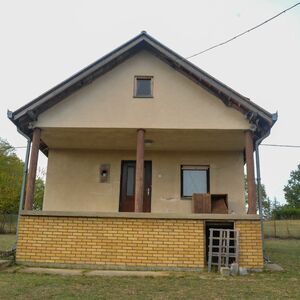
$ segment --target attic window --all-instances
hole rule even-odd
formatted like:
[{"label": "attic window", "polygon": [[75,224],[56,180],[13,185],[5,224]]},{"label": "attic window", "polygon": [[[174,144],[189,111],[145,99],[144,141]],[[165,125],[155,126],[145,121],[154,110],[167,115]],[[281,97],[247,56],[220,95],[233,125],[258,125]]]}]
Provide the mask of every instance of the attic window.
[{"label": "attic window", "polygon": [[152,98],[153,96],[153,76],[135,76],[135,82],[134,93],[134,97],[139,98]]}]

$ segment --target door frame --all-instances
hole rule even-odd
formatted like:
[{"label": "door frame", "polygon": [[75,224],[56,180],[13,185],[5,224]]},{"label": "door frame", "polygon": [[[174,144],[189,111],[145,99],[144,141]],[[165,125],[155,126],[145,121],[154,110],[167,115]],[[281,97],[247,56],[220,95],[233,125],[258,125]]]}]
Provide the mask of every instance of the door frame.
[{"label": "door frame", "polygon": [[[125,184],[123,187],[123,181],[122,183],[123,177],[123,169],[125,164],[128,163],[134,163],[136,168],[136,160],[121,160],[120,179],[120,183],[119,202],[119,212],[123,212],[121,210],[121,203],[124,186],[126,186]],[[150,168],[150,175],[149,173],[150,179],[150,195],[148,195],[150,204],[150,208],[149,206],[150,211],[147,212],[151,212],[152,200],[152,160],[144,160],[144,167],[146,163],[149,164]],[[142,200],[145,200],[145,180],[147,176],[144,176],[144,199]],[[135,180],[134,182],[134,191],[135,189]],[[143,213],[144,211],[144,202],[143,204]],[[125,193],[127,192],[125,191],[124,191]],[[135,195],[134,196],[135,198]]]}]

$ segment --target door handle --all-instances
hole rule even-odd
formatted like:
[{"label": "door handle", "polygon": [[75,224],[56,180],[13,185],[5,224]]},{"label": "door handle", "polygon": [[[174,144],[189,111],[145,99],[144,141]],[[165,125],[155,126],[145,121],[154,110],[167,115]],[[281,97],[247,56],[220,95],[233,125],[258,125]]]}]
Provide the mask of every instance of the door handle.
[{"label": "door handle", "polygon": [[150,187],[148,187],[147,190],[147,196],[150,196]]}]

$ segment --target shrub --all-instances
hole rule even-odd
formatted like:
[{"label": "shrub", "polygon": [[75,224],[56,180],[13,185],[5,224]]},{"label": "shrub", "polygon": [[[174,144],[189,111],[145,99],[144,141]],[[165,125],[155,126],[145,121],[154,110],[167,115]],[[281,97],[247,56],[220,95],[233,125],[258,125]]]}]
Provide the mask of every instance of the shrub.
[{"label": "shrub", "polygon": [[290,219],[300,219],[300,208],[295,208],[287,206],[282,206],[277,208],[272,211],[272,218],[275,219],[281,220]]}]

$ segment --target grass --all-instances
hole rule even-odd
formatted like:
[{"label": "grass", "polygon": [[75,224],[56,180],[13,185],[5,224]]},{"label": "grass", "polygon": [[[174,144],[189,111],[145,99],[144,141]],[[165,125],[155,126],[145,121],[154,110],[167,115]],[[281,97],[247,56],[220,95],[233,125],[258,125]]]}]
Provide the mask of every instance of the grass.
[{"label": "grass", "polygon": [[169,277],[155,278],[150,277],[146,278],[120,277],[107,278],[103,277],[65,277],[49,275],[37,275],[17,273],[13,274],[0,272],[0,299],[123,299],[244,299],[279,299],[283,298],[292,299],[300,299],[300,240],[287,240],[271,239],[266,241],[267,252],[273,262],[277,262],[284,267],[285,272],[277,273],[264,272],[260,273],[253,273],[247,276],[231,277],[223,277],[215,273],[209,274],[205,271],[201,273],[174,273]]},{"label": "grass", "polygon": [[266,239],[266,254],[270,257],[271,261],[279,264],[285,269],[287,274],[294,275],[298,276],[300,280],[300,240],[292,239],[287,240],[285,239]]}]

